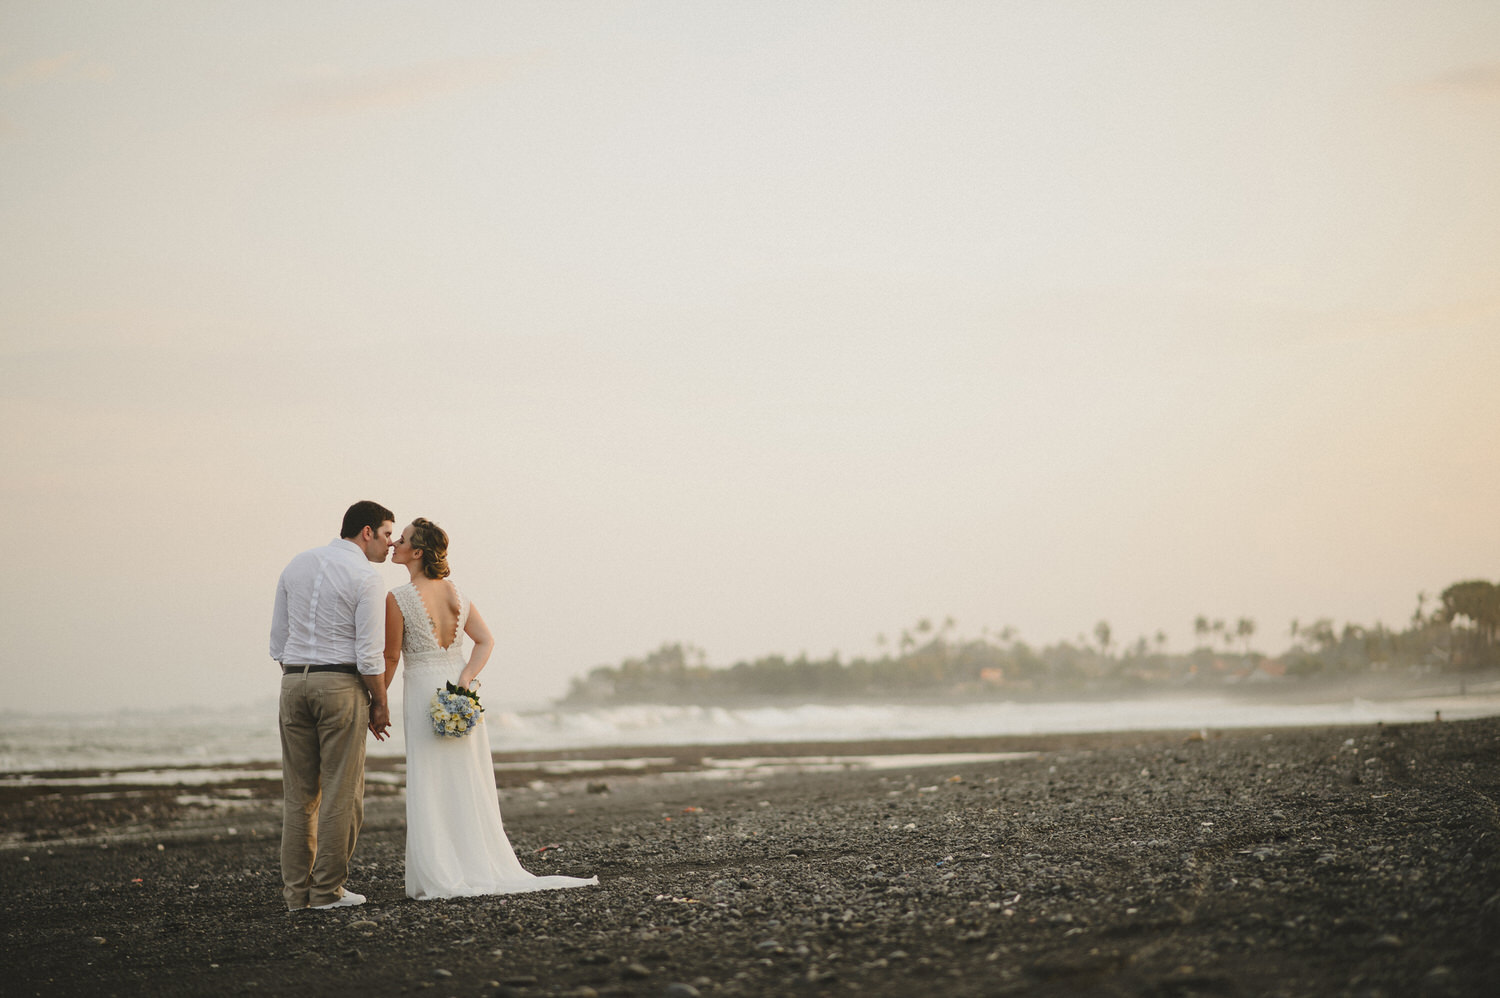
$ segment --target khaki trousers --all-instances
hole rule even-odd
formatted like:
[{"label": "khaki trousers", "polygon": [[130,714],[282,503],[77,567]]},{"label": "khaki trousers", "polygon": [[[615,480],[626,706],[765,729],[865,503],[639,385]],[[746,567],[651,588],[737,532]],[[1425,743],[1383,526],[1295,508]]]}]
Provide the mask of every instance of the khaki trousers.
[{"label": "khaki trousers", "polygon": [[283,767],[284,807],[281,861],[285,902],[289,910],[332,903],[342,896],[363,815],[366,736],[368,721],[368,694],[359,676],[337,672],[309,673],[293,672],[282,676],[279,717]]}]

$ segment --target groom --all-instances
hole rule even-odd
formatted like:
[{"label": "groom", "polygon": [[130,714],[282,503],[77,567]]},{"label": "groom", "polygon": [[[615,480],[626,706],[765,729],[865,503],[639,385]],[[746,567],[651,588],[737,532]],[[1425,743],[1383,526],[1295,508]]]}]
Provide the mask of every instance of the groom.
[{"label": "groom", "polygon": [[284,899],[288,909],[329,909],[362,904],[366,898],[343,888],[362,821],[366,729],[383,740],[390,723],[383,673],[385,587],[372,563],[384,562],[392,545],[394,513],[377,503],[362,500],[347,509],[338,540],[295,556],[279,577],[270,638],[270,654],[282,667],[279,720],[283,759],[284,812],[281,860]]}]

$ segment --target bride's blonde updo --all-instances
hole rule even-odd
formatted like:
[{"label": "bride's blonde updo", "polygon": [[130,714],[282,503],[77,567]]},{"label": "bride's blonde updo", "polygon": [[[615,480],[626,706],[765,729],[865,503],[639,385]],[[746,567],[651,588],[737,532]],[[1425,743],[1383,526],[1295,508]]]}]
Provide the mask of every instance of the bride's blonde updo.
[{"label": "bride's blonde updo", "polygon": [[450,570],[447,562],[448,536],[444,530],[428,519],[419,517],[412,522],[411,548],[421,551],[423,575],[431,579],[439,579],[449,576]]}]

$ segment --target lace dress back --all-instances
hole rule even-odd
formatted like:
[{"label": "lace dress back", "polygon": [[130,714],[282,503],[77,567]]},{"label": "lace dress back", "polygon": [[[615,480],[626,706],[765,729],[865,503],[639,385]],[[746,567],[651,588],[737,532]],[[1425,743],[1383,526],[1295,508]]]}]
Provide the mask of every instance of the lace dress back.
[{"label": "lace dress back", "polygon": [[456,683],[467,661],[464,631],[470,604],[455,584],[459,605],[456,635],[448,648],[442,648],[421,595],[410,582],[392,591],[405,623],[402,643],[404,707],[403,718],[407,752],[406,791],[407,835],[406,858],[406,893],[414,899],[512,893],[598,884],[597,877],[535,876],[522,868],[503,828],[486,723],[462,738],[435,734],[428,711],[433,694],[448,682]]},{"label": "lace dress back", "polygon": [[459,602],[456,632],[452,642],[445,650],[438,641],[435,625],[420,594],[411,582],[392,591],[402,612],[404,624],[402,647],[403,656],[409,675],[411,669],[444,668],[456,660],[460,673],[467,660],[463,653],[465,636],[464,631],[469,611],[469,604],[462,591],[454,584],[450,582]]}]

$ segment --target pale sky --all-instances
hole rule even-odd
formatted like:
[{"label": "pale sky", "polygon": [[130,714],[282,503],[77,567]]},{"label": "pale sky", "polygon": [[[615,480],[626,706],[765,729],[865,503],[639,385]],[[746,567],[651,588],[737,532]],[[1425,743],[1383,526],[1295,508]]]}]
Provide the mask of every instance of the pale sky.
[{"label": "pale sky", "polygon": [[291,555],[334,538],[345,506],[366,497],[449,529],[455,576],[498,633],[487,703],[535,702],[562,693],[570,676],[680,639],[722,664],[770,653],[859,656],[920,617],[955,617],[963,634],[1010,625],[1034,645],[1072,638],[1106,618],[1124,643],[1160,629],[1185,650],[1194,616],[1257,618],[1262,650],[1281,651],[1292,617],[1401,625],[1420,591],[1500,574],[1500,4],[1447,2],[624,3],[4,3],[0,23],[0,489],[12,566],[0,586],[0,708],[26,709],[60,683],[99,706],[253,701],[275,693],[267,640],[275,579]]}]

